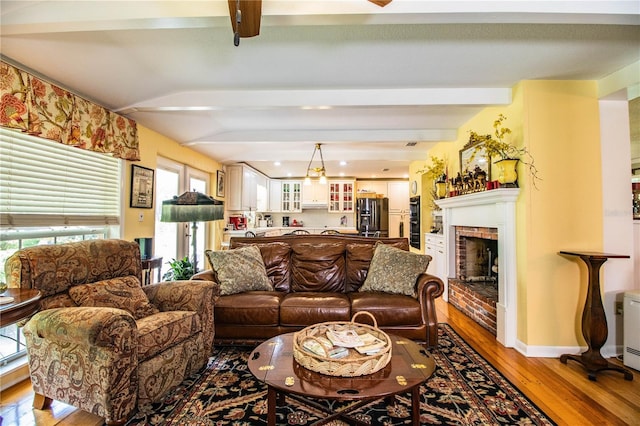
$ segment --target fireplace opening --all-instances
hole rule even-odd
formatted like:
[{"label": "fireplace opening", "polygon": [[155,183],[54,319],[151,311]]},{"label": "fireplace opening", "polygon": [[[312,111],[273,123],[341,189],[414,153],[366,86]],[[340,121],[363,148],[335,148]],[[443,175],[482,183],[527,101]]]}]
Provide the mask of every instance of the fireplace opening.
[{"label": "fireplace opening", "polygon": [[456,245],[456,271],[455,278],[449,278],[449,301],[468,316],[495,335],[496,331],[496,306],[498,299],[498,278],[500,272],[498,268],[498,232],[497,228],[473,227],[455,227]]}]

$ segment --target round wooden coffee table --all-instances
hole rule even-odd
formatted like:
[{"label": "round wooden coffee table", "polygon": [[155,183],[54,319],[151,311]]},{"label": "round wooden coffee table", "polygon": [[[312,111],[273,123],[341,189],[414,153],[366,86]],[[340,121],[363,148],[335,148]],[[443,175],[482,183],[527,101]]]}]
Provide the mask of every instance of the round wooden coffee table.
[{"label": "round wooden coffee table", "polygon": [[[373,374],[356,377],[336,377],[314,372],[299,365],[293,357],[293,333],[288,333],[270,339],[262,343],[251,353],[248,363],[249,368],[253,375],[268,386],[268,426],[276,426],[276,406],[284,401],[284,396],[288,396],[303,404],[318,409],[328,416],[315,424],[324,424],[335,419],[343,419],[355,424],[360,423],[348,414],[374,400],[393,396],[400,393],[411,392],[412,410],[412,425],[420,425],[420,386],[429,379],[435,370],[435,362],[426,350],[411,340],[393,335],[389,335],[393,345],[391,361],[385,368]],[[314,398],[344,401],[358,401],[334,413],[327,407],[307,398]]]},{"label": "round wooden coffee table", "polygon": [[1,295],[11,297],[15,300],[6,304],[0,304],[0,327],[5,327],[31,315],[37,311],[39,307],[39,300],[41,296],[40,291],[32,289],[9,288]]}]

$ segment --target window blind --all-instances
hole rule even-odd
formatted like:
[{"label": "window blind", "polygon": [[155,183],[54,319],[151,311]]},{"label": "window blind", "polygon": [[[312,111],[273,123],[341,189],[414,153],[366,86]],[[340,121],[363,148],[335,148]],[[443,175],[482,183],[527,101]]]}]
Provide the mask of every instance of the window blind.
[{"label": "window blind", "polygon": [[98,225],[113,225],[119,223],[120,209],[120,161],[110,156],[68,146],[25,134],[0,128],[0,227],[11,227]]}]

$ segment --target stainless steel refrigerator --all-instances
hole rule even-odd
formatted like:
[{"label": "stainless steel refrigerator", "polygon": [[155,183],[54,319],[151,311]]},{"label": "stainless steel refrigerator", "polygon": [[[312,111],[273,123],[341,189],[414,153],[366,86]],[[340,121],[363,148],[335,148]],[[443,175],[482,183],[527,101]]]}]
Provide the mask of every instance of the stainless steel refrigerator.
[{"label": "stainless steel refrigerator", "polygon": [[358,198],[356,204],[357,222],[358,231],[361,236],[374,237],[378,231],[380,237],[388,237],[389,227],[389,221],[388,198]]}]

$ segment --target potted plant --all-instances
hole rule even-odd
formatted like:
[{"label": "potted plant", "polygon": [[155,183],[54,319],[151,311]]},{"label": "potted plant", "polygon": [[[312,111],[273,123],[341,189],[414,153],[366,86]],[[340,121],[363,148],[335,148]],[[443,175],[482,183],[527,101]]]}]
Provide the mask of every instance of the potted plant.
[{"label": "potted plant", "polygon": [[502,186],[517,186],[517,173],[516,168],[518,161],[527,166],[528,171],[532,179],[533,186],[536,187],[536,182],[539,178],[537,169],[534,163],[534,159],[526,147],[519,148],[512,144],[505,141],[505,136],[511,133],[511,129],[502,124],[507,118],[501,113],[493,123],[494,135],[478,135],[476,132],[470,131],[470,141],[482,142],[476,146],[484,148],[486,154],[492,159],[499,158],[494,163],[498,170],[498,180]]},{"label": "potted plant", "polygon": [[425,174],[430,180],[434,181],[435,192],[434,193],[436,199],[444,198],[446,194],[446,186],[447,176],[446,171],[447,161],[438,157],[431,156],[431,165],[424,169],[418,170],[418,174]]},{"label": "potted plant", "polygon": [[170,265],[170,269],[163,275],[163,280],[166,281],[189,280],[195,273],[194,267],[192,263],[187,257],[183,257],[185,258],[179,260],[173,259],[170,262],[166,262]]}]

